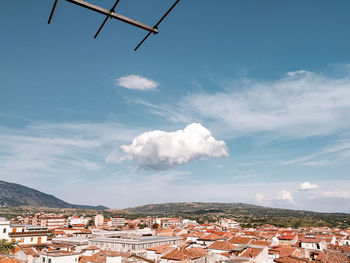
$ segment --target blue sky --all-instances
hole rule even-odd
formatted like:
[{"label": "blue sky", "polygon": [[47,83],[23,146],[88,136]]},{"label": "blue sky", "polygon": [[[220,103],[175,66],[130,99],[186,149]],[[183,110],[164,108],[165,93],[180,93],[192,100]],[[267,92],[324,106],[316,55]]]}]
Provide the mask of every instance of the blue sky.
[{"label": "blue sky", "polygon": [[[96,41],[93,37],[104,17],[64,1],[59,2],[51,25],[46,23],[54,1],[18,1],[2,0],[0,6],[1,57],[0,62],[0,165],[2,180],[19,183],[52,194],[69,202],[85,204],[103,204],[116,209],[149,203],[189,201],[245,202],[268,206],[321,211],[350,212],[350,129],[350,34],[349,1],[275,1],[265,0],[182,1],[159,27],[160,34],[149,38],[137,52],[132,51],[145,34],[142,30],[115,20],[109,20]],[[121,0],[116,11],[152,26],[170,6],[172,1],[148,0]],[[109,9],[114,1],[96,1],[94,3]]]}]

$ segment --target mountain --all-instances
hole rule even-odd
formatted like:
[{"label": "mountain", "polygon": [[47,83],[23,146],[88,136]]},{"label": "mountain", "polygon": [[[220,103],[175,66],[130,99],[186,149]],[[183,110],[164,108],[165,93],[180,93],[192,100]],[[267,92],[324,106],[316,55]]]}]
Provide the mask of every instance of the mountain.
[{"label": "mountain", "polygon": [[71,204],[59,199],[52,195],[47,194],[31,188],[26,187],[22,185],[3,181],[0,181],[0,207],[8,207],[27,206],[38,207],[61,208],[72,208],[87,209],[104,210],[109,208],[102,206],[95,206],[81,205]]},{"label": "mountain", "polygon": [[300,210],[296,210],[266,207],[240,203],[215,203],[193,202],[184,202],[180,203],[152,204],[125,209],[126,211],[137,214],[139,216],[175,217],[179,217],[197,220],[198,223],[210,222],[214,222],[221,217],[235,218],[243,227],[254,227],[265,224],[271,224],[280,227],[291,227],[296,228],[301,226],[306,227],[324,226],[331,227],[347,228],[350,227],[350,214],[344,213],[324,213]]},{"label": "mountain", "polygon": [[233,210],[258,209],[263,209],[264,207],[254,205],[239,203],[216,203],[194,202],[179,202],[175,203],[151,204],[124,209],[135,213],[148,213],[152,214],[152,213],[156,214],[161,213],[159,214],[166,213],[186,213],[199,214],[208,213],[233,212]]}]

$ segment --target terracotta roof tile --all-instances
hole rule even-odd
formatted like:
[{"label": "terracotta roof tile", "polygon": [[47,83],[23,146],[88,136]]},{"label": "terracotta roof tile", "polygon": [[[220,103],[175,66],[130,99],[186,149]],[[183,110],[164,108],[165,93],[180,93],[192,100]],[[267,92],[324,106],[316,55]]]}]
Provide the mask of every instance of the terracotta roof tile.
[{"label": "terracotta roof tile", "polygon": [[248,248],[241,254],[240,255],[240,256],[245,257],[251,258],[255,258],[264,250],[261,248]]},{"label": "terracotta roof tile", "polygon": [[186,249],[178,247],[179,248],[176,248],[161,258],[171,260],[178,261],[193,260],[204,257],[206,256],[206,252],[203,248],[199,247],[195,247]]},{"label": "terracotta roof tile", "polygon": [[229,241],[230,243],[235,244],[249,244],[252,240],[251,238],[247,237],[241,237],[235,236],[237,237],[232,237]]},{"label": "terracotta roof tile", "polygon": [[215,241],[215,242],[211,244],[208,248],[210,249],[223,250],[232,250],[237,246],[235,246],[229,242],[225,241]]},{"label": "terracotta roof tile", "polygon": [[305,263],[312,262],[307,259],[301,258],[300,258],[292,256],[287,256],[289,257],[280,257],[276,259],[274,259],[274,262],[279,263]]},{"label": "terracotta roof tile", "polygon": [[215,234],[209,234],[207,235],[206,235],[200,238],[200,240],[210,241],[219,240],[223,238]]},{"label": "terracotta roof tile", "polygon": [[350,258],[347,257],[343,254],[336,252],[328,252],[322,259],[320,262],[323,263],[348,263],[350,262]]}]

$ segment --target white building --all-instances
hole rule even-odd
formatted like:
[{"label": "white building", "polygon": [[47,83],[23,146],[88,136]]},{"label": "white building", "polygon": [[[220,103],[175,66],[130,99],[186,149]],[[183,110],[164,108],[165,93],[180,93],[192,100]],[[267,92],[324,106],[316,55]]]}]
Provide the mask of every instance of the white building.
[{"label": "white building", "polygon": [[68,253],[60,251],[54,251],[50,252],[44,252],[40,253],[40,256],[39,263],[78,263],[79,261],[79,253]]},{"label": "white building", "polygon": [[116,216],[115,216],[111,218],[111,225],[112,227],[121,226],[125,226],[125,218]]},{"label": "white building", "polygon": [[4,218],[0,218],[0,239],[7,239],[7,240],[9,239],[8,235],[10,231],[10,221],[9,221]]},{"label": "white building", "polygon": [[50,233],[46,227],[43,227],[31,225],[26,225],[12,224],[14,225],[10,225],[10,231],[8,234],[8,239],[11,241],[17,241],[19,245],[38,244],[47,243],[47,238]]},{"label": "white building", "polygon": [[73,226],[76,225],[87,225],[89,220],[86,218],[75,216],[74,217],[70,217],[68,220],[69,224]]},{"label": "white building", "polygon": [[95,221],[94,219],[95,223],[95,226],[100,227],[102,227],[104,222],[104,216],[101,214],[99,214],[95,216]]},{"label": "white building", "polygon": [[104,250],[114,251],[118,251],[130,253],[137,256],[146,257],[146,249],[149,248],[167,244],[177,245],[182,243],[182,237],[171,237],[155,236],[127,237],[123,237],[113,236],[111,237],[98,237],[89,239],[89,244],[93,246],[97,246]]}]

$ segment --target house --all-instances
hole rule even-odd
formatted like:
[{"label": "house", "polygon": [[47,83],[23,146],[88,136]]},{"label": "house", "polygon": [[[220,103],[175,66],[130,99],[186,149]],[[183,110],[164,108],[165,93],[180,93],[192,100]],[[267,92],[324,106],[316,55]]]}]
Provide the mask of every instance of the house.
[{"label": "house", "polygon": [[183,247],[177,247],[167,254],[161,257],[161,263],[174,263],[186,261],[198,263],[205,263],[206,261],[206,254],[207,256],[206,250],[200,247],[185,248]]},{"label": "house", "polygon": [[1,255],[0,253],[0,263],[24,263],[25,261],[18,259],[17,259],[10,255]]},{"label": "house", "polygon": [[268,251],[267,247],[263,248],[248,248],[245,250],[240,254],[239,255],[240,258],[247,258],[253,262],[258,263],[262,263],[267,261],[268,259]]},{"label": "house", "polygon": [[24,261],[27,263],[39,263],[39,255],[37,251],[34,248],[30,247],[23,247],[17,246],[13,252],[12,253],[16,258]]},{"label": "house", "polygon": [[234,245],[227,241],[215,241],[215,242],[211,244],[208,248],[208,252],[209,251],[213,253],[218,253],[229,252],[235,249],[235,245]]},{"label": "house", "polygon": [[235,245],[244,245],[248,246],[252,241],[252,238],[248,237],[244,237],[234,236],[236,237],[232,237],[229,241],[231,243]]},{"label": "house", "polygon": [[164,244],[159,246],[153,247],[146,249],[146,258],[152,260],[156,262],[159,262],[161,259],[161,257],[173,250],[176,246],[169,244]]},{"label": "house", "polygon": [[45,252],[39,252],[40,257],[39,262],[42,263],[78,263],[79,261],[79,253],[74,252],[62,251],[50,251]]},{"label": "house", "polygon": [[320,238],[309,238],[303,237],[299,239],[300,243],[300,247],[303,248],[310,250],[323,250],[327,248],[327,244],[326,241]]},{"label": "house", "polygon": [[280,263],[307,263],[311,262],[311,261],[307,259],[294,256],[287,256],[285,257],[281,257],[276,259],[275,258],[273,262]]},{"label": "house", "polygon": [[82,255],[85,256],[91,256],[97,253],[100,249],[99,247],[95,246],[89,246],[83,249],[82,250]]},{"label": "house", "polygon": [[214,243],[214,242],[219,240],[223,240],[223,238],[215,234],[209,234],[207,235],[200,237],[202,238],[197,239],[196,243],[204,246],[209,246]]},{"label": "house", "polygon": [[51,232],[45,227],[37,226],[33,225],[11,224],[10,227],[10,231],[8,234],[8,239],[11,241],[17,241],[19,245],[32,244],[36,244],[47,243],[47,238],[48,236]]},{"label": "house", "polygon": [[250,247],[259,248],[269,247],[272,243],[272,242],[264,240],[252,240],[250,244],[249,245]]},{"label": "house", "polygon": [[294,245],[296,244],[298,240],[298,236],[294,234],[284,234],[279,237],[278,236],[279,241],[279,245],[285,246],[289,246]]},{"label": "house", "polygon": [[350,258],[339,252],[332,252],[331,251],[324,253],[320,253],[319,257],[316,258],[317,262],[324,263],[350,263]]},{"label": "house", "polygon": [[130,257],[130,255],[126,253],[121,252],[111,251],[100,250],[100,251],[92,255],[88,256],[80,256],[79,261],[79,263],[88,263],[92,262],[101,263],[121,263],[123,258],[125,259],[126,258]]},{"label": "house", "polygon": [[277,258],[284,257],[292,256],[299,257],[301,256],[300,251],[300,250],[295,247],[285,246],[280,246],[278,247],[273,247],[268,250],[268,258],[271,260],[273,260]]}]

